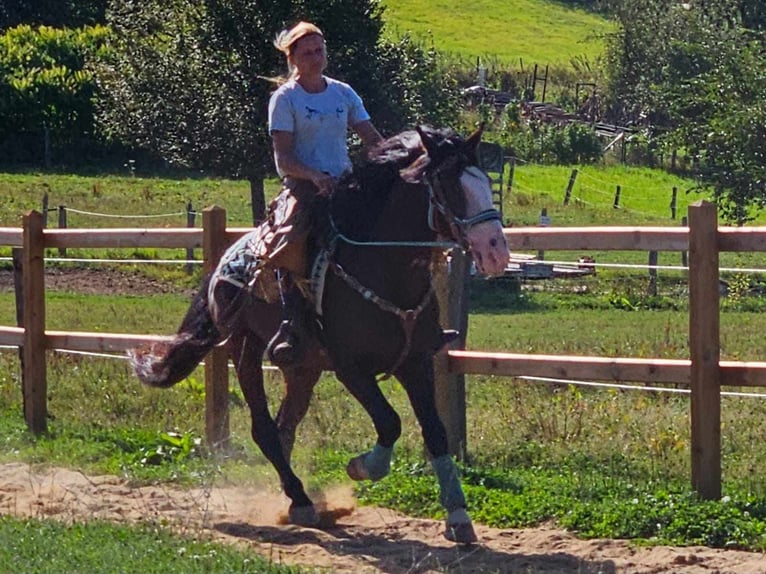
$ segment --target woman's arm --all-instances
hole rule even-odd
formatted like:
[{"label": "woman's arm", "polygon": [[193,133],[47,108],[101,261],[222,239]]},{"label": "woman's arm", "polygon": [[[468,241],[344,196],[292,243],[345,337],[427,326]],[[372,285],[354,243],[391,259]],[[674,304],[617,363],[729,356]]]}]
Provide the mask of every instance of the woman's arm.
[{"label": "woman's arm", "polygon": [[368,150],[384,139],[374,126],[370,120],[366,120],[356,124],[352,127],[355,132],[361,139],[365,150]]},{"label": "woman's arm", "polygon": [[281,173],[299,179],[311,180],[318,189],[320,195],[329,195],[333,190],[335,186],[335,179],[330,175],[305,165],[297,158],[294,152],[294,136],[292,132],[275,130],[271,133],[275,159],[276,164]]}]

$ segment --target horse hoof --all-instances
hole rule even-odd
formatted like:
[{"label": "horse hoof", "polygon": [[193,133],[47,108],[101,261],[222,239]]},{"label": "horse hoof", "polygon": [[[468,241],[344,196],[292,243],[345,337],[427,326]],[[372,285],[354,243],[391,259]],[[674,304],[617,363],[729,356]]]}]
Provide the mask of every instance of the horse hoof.
[{"label": "horse hoof", "polygon": [[288,515],[288,519],[291,524],[307,527],[316,527],[320,521],[319,515],[318,515],[314,506],[310,505],[311,506],[290,507]]},{"label": "horse hoof", "polygon": [[444,534],[444,537],[448,540],[460,544],[473,544],[478,540],[471,521],[465,509],[460,508],[449,513]]},{"label": "horse hoof", "polygon": [[359,456],[352,458],[349,462],[346,469],[348,476],[353,480],[357,481],[368,480],[370,479],[369,474],[364,464],[364,455],[359,455]]}]

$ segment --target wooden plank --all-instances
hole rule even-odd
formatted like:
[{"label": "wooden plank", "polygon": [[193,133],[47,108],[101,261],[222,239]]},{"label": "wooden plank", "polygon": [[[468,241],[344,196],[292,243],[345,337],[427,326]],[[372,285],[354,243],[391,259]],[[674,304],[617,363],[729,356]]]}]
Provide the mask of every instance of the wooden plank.
[{"label": "wooden plank", "polygon": [[506,376],[528,376],[580,380],[658,382],[690,384],[690,361],[683,360],[630,358],[617,358],[586,356],[570,356],[503,353],[492,353],[454,350],[448,352],[450,369],[461,373]]},{"label": "wooden plank", "polygon": [[508,241],[510,249],[533,250],[562,250],[566,251],[595,250],[681,251],[687,249],[688,241],[688,229],[673,227],[567,227],[563,228],[549,227],[504,228],[504,233]]},{"label": "wooden plank", "polygon": [[45,302],[43,217],[39,212],[31,211],[23,216],[23,235],[24,241],[22,267],[24,303],[23,310],[23,325],[24,329],[22,382],[25,420],[30,431],[37,434],[44,433],[47,429],[47,377],[45,339]]},{"label": "wooden plank", "polygon": [[18,327],[0,326],[0,345],[7,346],[16,346],[22,348],[24,344],[24,336],[25,336],[23,327]]},{"label": "wooden plank", "polygon": [[86,332],[54,331],[46,331],[46,345],[48,349],[69,350],[83,352],[102,352],[106,353],[115,352],[123,352],[148,343],[167,342],[173,338],[169,336],[104,333]]},{"label": "wooden plank", "polygon": [[23,233],[22,228],[16,228],[0,227],[0,246],[19,247],[23,247]]},{"label": "wooden plank", "polygon": [[719,261],[717,223],[717,206],[712,203],[701,201],[688,206],[688,212],[690,233],[689,248],[689,340],[691,364],[691,437],[692,486],[703,499],[719,499],[721,494],[720,379],[719,362],[720,352],[719,271]]},{"label": "wooden plank", "polygon": [[111,229],[45,229],[45,246],[52,248],[137,248],[141,247],[160,248],[201,248],[203,241],[203,230],[196,228],[135,229],[115,228]]},{"label": "wooden plank", "polygon": [[[215,347],[208,356],[205,362],[206,438],[209,446],[214,449],[227,449],[230,442],[228,398],[229,391],[228,380],[228,354],[224,347]],[[226,212],[221,208],[215,206],[203,209],[203,267],[206,274],[213,271],[228,245],[226,230]]]},{"label": "wooden plank", "polygon": [[750,387],[766,387],[766,362],[749,362],[727,361],[720,361],[719,364],[721,386]]},{"label": "wooden plank", "polygon": [[719,251],[730,252],[762,252],[766,251],[766,227],[723,227],[718,229],[718,247]]}]

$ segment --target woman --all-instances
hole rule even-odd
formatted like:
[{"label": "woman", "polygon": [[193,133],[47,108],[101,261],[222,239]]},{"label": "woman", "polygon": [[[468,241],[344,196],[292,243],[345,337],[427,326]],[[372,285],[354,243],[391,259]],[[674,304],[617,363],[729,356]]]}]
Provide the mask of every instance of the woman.
[{"label": "woman", "polygon": [[305,276],[305,238],[308,228],[304,206],[317,194],[326,196],[332,193],[339,178],[352,169],[347,142],[349,127],[358,135],[367,150],[383,139],[372,123],[360,97],[349,85],[324,75],[327,64],[326,46],[322,31],[310,22],[301,22],[277,35],[274,45],[287,56],[288,76],[270,98],[268,112],[269,129],[272,140],[275,165],[284,185],[282,192],[271,208],[271,216],[277,225],[275,244],[270,257],[272,264],[282,271],[283,320],[267,351],[270,361],[282,367],[296,362],[300,354],[301,323],[303,300],[295,280]]}]

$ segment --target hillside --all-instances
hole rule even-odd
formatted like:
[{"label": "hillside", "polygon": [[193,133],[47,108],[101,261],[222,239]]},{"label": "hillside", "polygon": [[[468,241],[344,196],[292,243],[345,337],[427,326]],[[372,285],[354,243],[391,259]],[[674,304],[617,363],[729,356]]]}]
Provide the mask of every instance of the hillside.
[{"label": "hillside", "polygon": [[497,60],[517,66],[521,60],[525,66],[537,64],[544,65],[566,66],[574,59],[585,59],[593,63],[604,51],[604,36],[614,29],[614,25],[604,18],[581,9],[570,8],[561,3],[548,0],[475,0],[468,2],[461,0],[383,0],[386,10],[384,16],[389,34],[397,36],[410,31],[415,37],[433,44],[437,49],[453,56],[472,60],[478,57],[490,61]]}]

